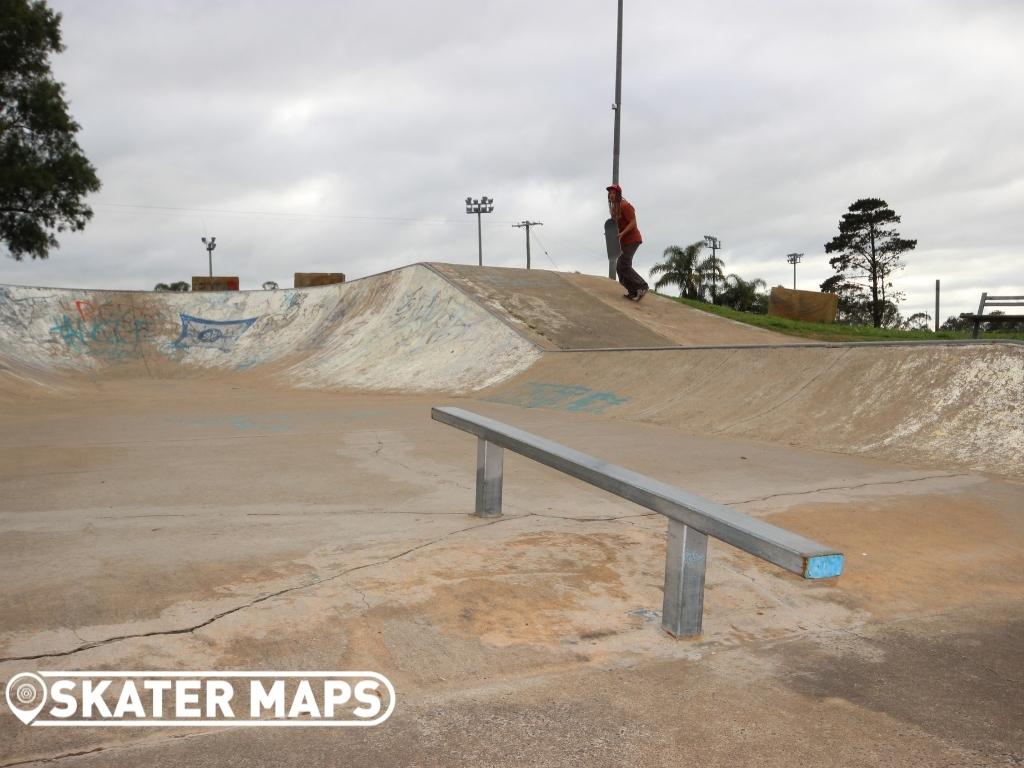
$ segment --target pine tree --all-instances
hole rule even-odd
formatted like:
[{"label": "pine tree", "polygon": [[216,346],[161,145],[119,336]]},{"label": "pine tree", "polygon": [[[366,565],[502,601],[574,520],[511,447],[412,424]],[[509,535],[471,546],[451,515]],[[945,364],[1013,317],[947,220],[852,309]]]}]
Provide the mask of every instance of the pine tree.
[{"label": "pine tree", "polygon": [[882,327],[888,305],[897,305],[903,296],[901,292],[893,290],[891,275],[904,267],[900,257],[904,253],[915,248],[918,240],[903,239],[893,226],[902,220],[883,199],[871,198],[857,200],[851,204],[839,223],[839,234],[824,246],[827,253],[836,253],[829,262],[837,274],[837,283],[863,286],[869,293],[868,306],[874,327]]}]

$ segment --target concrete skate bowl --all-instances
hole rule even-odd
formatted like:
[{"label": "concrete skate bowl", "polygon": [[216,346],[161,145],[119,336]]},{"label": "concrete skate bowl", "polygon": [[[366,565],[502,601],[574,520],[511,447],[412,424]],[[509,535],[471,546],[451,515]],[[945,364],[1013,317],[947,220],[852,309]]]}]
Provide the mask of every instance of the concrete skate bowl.
[{"label": "concrete skate bowl", "polygon": [[136,377],[171,378],[254,373],[269,375],[275,382],[295,387],[413,392],[427,391],[470,392],[530,366],[540,355],[533,345],[424,266],[417,265],[341,285],[297,290],[227,292],[190,294],[0,287],[0,366],[9,388],[25,382],[54,386],[72,380]]},{"label": "concrete skate bowl", "polygon": [[419,264],[340,285],[312,289],[194,294],[0,287],[0,396],[12,401],[25,394],[111,379],[239,377],[281,388],[464,395],[502,404],[585,413],[667,426],[693,435],[708,434],[944,466],[966,467],[1013,475],[1024,470],[1024,346],[1012,344],[886,346],[800,345],[793,339],[712,316],[652,295],[640,304],[624,301],[616,284],[603,278],[516,269],[482,268]]}]

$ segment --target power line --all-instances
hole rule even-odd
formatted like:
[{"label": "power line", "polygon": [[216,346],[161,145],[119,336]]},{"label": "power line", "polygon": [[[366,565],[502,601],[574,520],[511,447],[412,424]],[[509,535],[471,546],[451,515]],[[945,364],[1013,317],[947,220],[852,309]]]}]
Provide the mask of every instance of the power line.
[{"label": "power line", "polygon": [[[407,223],[465,224],[470,223],[464,220],[379,216],[351,216],[332,214],[320,214],[210,208],[165,206],[107,203],[93,203],[98,207],[192,213],[255,216],[302,218],[356,222],[368,222],[385,221]],[[511,221],[491,221],[488,226],[508,225],[515,223]]]},{"label": "power line", "polygon": [[546,248],[539,237],[534,232],[534,236],[537,240],[537,241],[545,255],[552,264],[555,267],[556,271],[561,271],[560,267],[557,265],[548,252]]},{"label": "power line", "polygon": [[554,231],[548,231],[547,236],[551,237],[554,242],[562,244],[561,246],[573,252],[576,258],[587,260],[593,257],[593,249],[581,244],[579,241],[567,239],[553,234]]}]

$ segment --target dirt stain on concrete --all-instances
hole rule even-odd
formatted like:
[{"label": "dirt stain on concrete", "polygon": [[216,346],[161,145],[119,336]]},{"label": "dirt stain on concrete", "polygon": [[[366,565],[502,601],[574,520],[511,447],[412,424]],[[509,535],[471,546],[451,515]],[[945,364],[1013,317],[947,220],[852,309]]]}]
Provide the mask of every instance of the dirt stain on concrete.
[{"label": "dirt stain on concrete", "polygon": [[873,653],[858,651],[837,655],[811,638],[781,645],[771,651],[790,672],[784,682],[795,691],[822,701],[836,698],[916,726],[938,739],[999,759],[999,764],[1024,764],[1024,620],[1017,618],[1005,622],[1000,617],[1001,609],[983,611],[972,610],[953,617],[944,616],[920,625],[895,625],[865,630],[871,636],[857,636]]},{"label": "dirt stain on concrete", "polygon": [[[772,516],[772,523],[838,548],[847,555],[844,572],[831,589],[813,591],[816,596],[867,610],[880,617],[970,605],[989,600],[1020,596],[1024,590],[1024,521],[1007,506],[1008,501],[974,496],[933,496],[895,497],[851,503],[802,505]],[[774,570],[764,566],[763,571],[778,577]]]},{"label": "dirt stain on concrete", "polygon": [[444,633],[475,638],[488,645],[544,644],[557,645],[569,638],[599,631],[604,636],[633,626],[627,614],[635,587],[627,582],[631,567],[622,568],[621,561],[640,557],[639,546],[648,543],[641,532],[612,533],[608,532],[580,533],[544,531],[521,534],[508,539],[438,547],[403,562],[387,580],[361,580],[360,589],[384,595],[406,594],[408,610],[421,614]]}]

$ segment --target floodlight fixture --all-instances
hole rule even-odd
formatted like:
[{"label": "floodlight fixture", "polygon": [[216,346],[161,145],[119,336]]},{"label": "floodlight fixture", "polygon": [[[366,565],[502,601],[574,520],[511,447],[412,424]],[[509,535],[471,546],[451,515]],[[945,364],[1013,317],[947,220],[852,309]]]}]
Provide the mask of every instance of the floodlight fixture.
[{"label": "floodlight fixture", "polygon": [[791,253],[787,255],[787,262],[793,265],[793,289],[796,290],[796,265],[801,262],[804,255],[803,253]]},{"label": "floodlight fixture", "polygon": [[213,274],[212,265],[212,253],[216,246],[216,237],[210,237],[209,240],[205,236],[200,239],[205,246],[208,253],[209,265],[209,275],[212,279]]},{"label": "floodlight fixture", "polygon": [[479,200],[469,197],[466,198],[466,214],[476,214],[478,219],[478,264],[482,267],[482,232],[481,215],[484,213],[492,213],[494,199],[483,195]]}]

